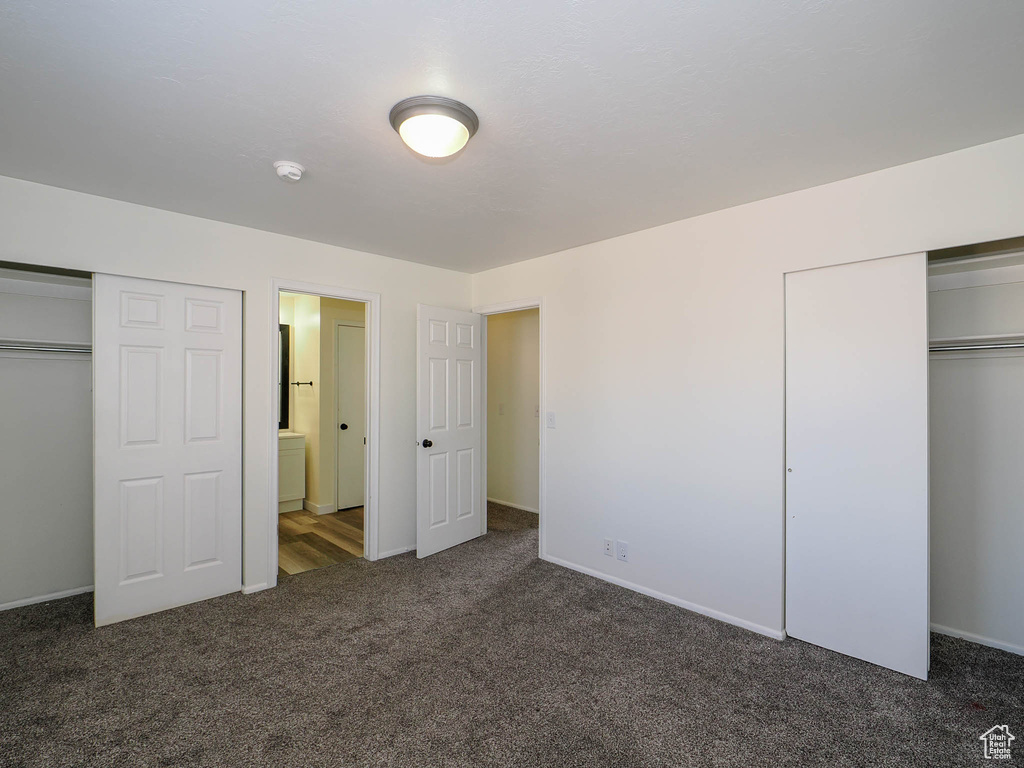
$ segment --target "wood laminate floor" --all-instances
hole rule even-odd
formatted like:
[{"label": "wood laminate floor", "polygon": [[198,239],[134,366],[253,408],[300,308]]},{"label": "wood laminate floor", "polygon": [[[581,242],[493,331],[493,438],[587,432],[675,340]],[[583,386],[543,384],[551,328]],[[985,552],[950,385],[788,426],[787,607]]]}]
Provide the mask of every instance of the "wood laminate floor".
[{"label": "wood laminate floor", "polygon": [[318,515],[305,510],[300,510],[279,515],[279,576],[291,575],[363,557],[364,536],[363,527],[364,512],[362,506],[324,515]]},{"label": "wood laminate floor", "polygon": [[[279,514],[279,577],[296,574],[363,557],[364,548],[364,511],[362,506],[325,515],[317,515],[305,510]],[[538,515],[488,502],[488,530],[509,532],[538,527]]]}]

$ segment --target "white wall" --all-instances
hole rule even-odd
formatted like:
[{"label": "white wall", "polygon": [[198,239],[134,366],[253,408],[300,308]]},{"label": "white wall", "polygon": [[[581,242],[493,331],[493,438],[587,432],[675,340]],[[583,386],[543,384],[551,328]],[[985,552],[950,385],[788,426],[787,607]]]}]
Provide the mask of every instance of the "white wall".
[{"label": "white wall", "polygon": [[470,309],[470,277],[464,274],[26,182],[0,176],[0,260],[46,265],[244,290],[244,349],[243,584],[255,589],[268,580],[268,534],[271,514],[276,521],[276,500],[271,508],[268,489],[270,445],[276,450],[276,361],[271,361],[271,327],[272,278],[283,278],[381,293],[380,553],[415,546],[415,315],[418,302],[464,309]]},{"label": "white wall", "polygon": [[[1024,451],[1024,349],[982,352],[933,354],[930,367],[931,495],[931,621],[942,631],[1024,654],[1024,474],[1020,469]],[[1011,334],[1024,337],[1024,265],[1008,269],[997,266],[1002,262],[983,261],[976,272],[953,275],[955,281],[930,279],[929,318],[933,338]],[[989,285],[968,285],[977,277]]]},{"label": "white wall", "polygon": [[293,296],[294,324],[292,328],[291,370],[296,382],[312,382],[312,386],[302,385],[291,386],[290,395],[293,399],[292,410],[294,421],[291,431],[305,435],[305,501],[315,505],[320,504],[321,468],[320,394],[322,388],[320,358],[320,298],[316,296],[297,294]]},{"label": "white wall", "polygon": [[[546,432],[545,556],[776,636],[783,629],[784,323],[783,274],[788,271],[1017,236],[1024,233],[1024,135],[1007,140],[647,230],[474,275],[473,305],[543,296],[547,410],[556,412],[557,428]],[[604,536],[628,541],[631,561],[624,563],[602,555]]]},{"label": "white wall", "polygon": [[[93,586],[92,420],[90,355],[44,354],[0,351],[0,484],[0,606]],[[89,281],[37,276],[0,270],[0,339],[43,342],[91,343],[91,290]],[[51,281],[71,290],[59,290],[52,296],[27,295],[19,291],[37,292]]]},{"label": "white wall", "polygon": [[539,511],[539,379],[539,309],[488,315],[487,324],[487,494],[490,499],[532,511]]},{"label": "white wall", "polygon": [[290,326],[294,324],[294,302],[296,294],[285,293],[281,292],[279,302],[279,319],[281,324],[286,324]]}]

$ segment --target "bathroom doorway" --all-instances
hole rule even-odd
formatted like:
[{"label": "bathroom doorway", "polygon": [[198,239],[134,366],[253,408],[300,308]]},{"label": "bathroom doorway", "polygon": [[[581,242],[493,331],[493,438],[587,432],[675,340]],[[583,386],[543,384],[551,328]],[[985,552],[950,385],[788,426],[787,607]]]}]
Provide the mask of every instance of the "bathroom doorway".
[{"label": "bathroom doorway", "polygon": [[370,305],[364,301],[304,291],[282,290],[278,291],[278,476],[276,540],[277,577],[285,577],[367,556],[367,486],[370,451],[370,380],[368,324]]}]

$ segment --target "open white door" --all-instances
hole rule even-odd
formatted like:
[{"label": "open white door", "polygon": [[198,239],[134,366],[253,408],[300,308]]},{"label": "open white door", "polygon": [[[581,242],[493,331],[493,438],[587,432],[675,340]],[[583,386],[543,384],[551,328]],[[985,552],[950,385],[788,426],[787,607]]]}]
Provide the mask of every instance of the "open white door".
[{"label": "open white door", "polygon": [[419,304],[417,314],[417,556],[422,558],[477,537],[482,533],[482,491],[481,464],[482,442],[481,407],[481,315]]},{"label": "open white door", "polygon": [[97,274],[94,281],[94,353],[95,622],[99,626],[239,590],[241,577],[241,293],[234,291]]},{"label": "open white door", "polygon": [[927,268],[925,253],[786,274],[786,631],[791,636],[925,680],[929,666],[928,523],[928,387]]}]

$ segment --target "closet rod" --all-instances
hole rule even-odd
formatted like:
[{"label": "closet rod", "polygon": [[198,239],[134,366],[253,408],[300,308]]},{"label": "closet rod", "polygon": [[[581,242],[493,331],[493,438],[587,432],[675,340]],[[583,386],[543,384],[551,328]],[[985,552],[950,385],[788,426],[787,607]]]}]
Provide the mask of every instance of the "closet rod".
[{"label": "closet rod", "polygon": [[929,349],[932,352],[957,351],[986,350],[1017,349],[1024,349],[1024,342],[1006,342],[1002,343],[994,343],[967,345],[942,345],[930,346]]},{"label": "closet rod", "polygon": [[50,353],[57,352],[78,353],[91,354],[92,350],[91,347],[84,346],[72,347],[66,347],[47,345],[19,344],[4,343],[0,341],[0,350],[9,351],[49,352]]}]

